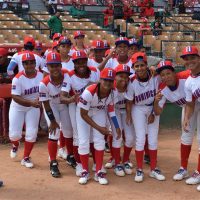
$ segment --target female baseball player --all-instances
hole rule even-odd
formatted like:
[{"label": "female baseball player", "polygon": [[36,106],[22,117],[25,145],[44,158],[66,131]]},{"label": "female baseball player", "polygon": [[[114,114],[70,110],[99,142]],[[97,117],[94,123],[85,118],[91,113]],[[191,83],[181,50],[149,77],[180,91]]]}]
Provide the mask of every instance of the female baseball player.
[{"label": "female baseball player", "polygon": [[12,82],[12,88],[11,92],[12,96],[12,101],[10,106],[9,115],[9,137],[11,141],[12,145],[12,149],[10,153],[10,158],[16,158],[19,145],[19,142],[22,137],[22,131],[24,123],[26,124],[26,128],[24,148],[24,156],[20,164],[28,168],[32,168],[33,164],[30,159],[30,155],[37,137],[39,120],[40,116],[40,104],[38,99],[39,97],[39,84],[43,77],[43,73],[36,71],[36,64],[35,55],[32,53],[25,53],[22,57],[22,62],[24,70],[15,76]]},{"label": "female baseball player", "polygon": [[81,184],[86,184],[89,178],[88,164],[89,154],[89,149],[90,133],[92,134],[94,143],[96,164],[96,173],[94,179],[103,185],[108,184],[108,180],[105,177],[105,173],[101,172],[103,161],[103,157],[105,145],[105,141],[104,136],[109,134],[110,131],[106,128],[106,122],[107,108],[109,113],[117,132],[117,139],[121,138],[121,131],[119,127],[118,121],[115,115],[114,109],[114,105],[117,100],[117,91],[113,88],[113,84],[115,76],[115,70],[107,68],[101,71],[100,80],[99,84],[94,84],[86,88],[80,97],[78,105],[77,113],[77,120],[79,123],[77,124],[79,143],[79,150],[78,148],[83,169],[82,175],[78,182]]},{"label": "female baseball player", "polygon": [[[200,71],[200,56],[198,50],[195,46],[188,46],[183,49],[182,57],[185,63],[186,68],[187,68],[191,71],[191,75],[190,76],[186,81],[185,85],[186,99],[187,103],[186,104],[185,115],[183,125],[184,131],[188,132],[190,127],[192,126],[191,123],[192,114],[194,115],[196,112],[196,116],[195,118],[197,126],[197,137],[199,148],[198,162],[197,169],[190,178],[186,180],[186,183],[192,185],[200,183],[200,122]],[[200,186],[199,185],[196,189],[200,191]]]},{"label": "female baseball player", "polygon": [[120,150],[122,143],[122,136],[118,141],[116,135],[117,134],[112,121],[111,122],[113,136],[112,145],[112,149],[113,157],[115,162],[115,166],[114,171],[117,176],[125,176],[125,174],[132,174],[132,166],[130,166],[129,162],[129,158],[133,145],[134,147],[135,133],[134,128],[132,124],[127,126],[126,121],[126,112],[125,107],[126,101],[124,95],[127,89],[127,87],[129,80],[129,76],[131,75],[130,70],[130,68],[126,65],[120,64],[115,68],[116,74],[115,83],[115,87],[118,92],[118,100],[116,104],[115,105],[115,110],[118,122],[119,122],[120,129],[124,131],[125,140],[124,149],[124,153],[122,161],[123,164],[120,164],[120,159],[121,161],[120,154]]},{"label": "female baseball player", "polygon": [[[77,101],[79,96],[89,84],[95,83],[99,81],[100,75],[100,73],[98,69],[94,67],[88,67],[87,63],[88,59],[86,53],[83,51],[77,51],[73,53],[72,58],[75,68],[74,70],[70,71],[69,76],[70,74],[70,82],[67,78],[64,82],[62,89],[61,96],[61,101],[64,103],[69,105],[69,112],[72,125],[73,129],[73,150],[75,158],[77,163],[76,170],[76,174],[77,176],[81,176],[82,171],[82,167],[80,159],[78,152],[78,136],[77,125],[79,122],[76,115],[77,105]],[[93,155],[94,155],[94,151],[92,150]],[[91,149],[93,145],[91,143]],[[95,164],[95,159],[94,162]]]},{"label": "female baseball player", "polygon": [[[155,98],[154,105],[154,111],[156,115],[160,115],[162,112],[164,108],[164,106],[167,100],[181,107],[182,107],[182,120],[183,122],[186,103],[185,83],[190,74],[189,70],[177,73],[176,73],[174,68],[172,65],[171,61],[161,61],[158,66],[157,71],[161,79],[162,83],[161,83],[159,88],[160,90],[157,94]],[[183,130],[182,129],[181,144],[180,148],[181,156],[181,166],[178,171],[177,174],[174,175],[173,180],[178,181],[183,180],[183,179],[188,177],[189,175],[187,169],[189,156],[191,151],[192,143],[195,131],[196,125],[195,126],[196,111],[191,118],[190,121],[190,128],[187,133]]]},{"label": "female baseball player", "polygon": [[[49,75],[47,76],[41,81],[39,89],[40,95],[40,100],[43,104],[45,115],[49,129],[48,151],[50,158],[50,171],[53,177],[60,177],[60,172],[58,168],[58,164],[56,160],[57,148],[57,142],[60,136],[60,129],[62,129],[63,135],[68,145],[68,140],[71,140],[73,132],[70,121],[68,107],[60,102],[60,97],[61,87],[65,78],[69,79],[68,71],[61,70],[62,67],[60,54],[52,52],[47,55],[47,59],[46,59]],[[67,145],[68,156],[67,157],[67,163],[73,167],[77,166],[73,156],[70,151],[70,147],[71,146]]]},{"label": "female baseball player", "polygon": [[[150,163],[151,171],[149,175],[151,177],[161,181],[165,179],[160,170],[156,167],[157,163],[157,148],[158,138],[159,120],[159,116],[155,116],[153,112],[153,104],[156,93],[158,90],[158,78],[153,76],[152,75],[147,66],[147,58],[144,53],[138,52],[133,55],[131,59],[132,59],[133,66],[135,71],[135,75],[130,81],[125,96],[127,99],[126,107],[127,115],[127,123],[131,125],[132,119],[135,128],[136,136],[136,148],[135,148],[137,167],[135,178],[135,182],[142,182],[144,178],[143,168],[143,164],[144,148],[146,137],[146,132],[148,135],[148,143],[149,147]],[[134,105],[132,104],[134,100]]]}]

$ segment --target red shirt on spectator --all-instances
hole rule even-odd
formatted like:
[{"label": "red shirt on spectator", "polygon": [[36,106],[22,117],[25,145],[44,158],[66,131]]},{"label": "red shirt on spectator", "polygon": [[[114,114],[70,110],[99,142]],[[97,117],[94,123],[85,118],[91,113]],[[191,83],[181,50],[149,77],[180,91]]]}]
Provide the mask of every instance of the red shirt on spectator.
[{"label": "red shirt on spectator", "polygon": [[154,16],[154,8],[150,7],[151,8],[147,7],[146,7],[144,12],[144,16],[148,17],[153,16]]},{"label": "red shirt on spectator", "polygon": [[142,24],[139,28],[139,35],[140,37],[144,35],[147,35],[151,29],[151,27],[150,26],[146,24]]}]

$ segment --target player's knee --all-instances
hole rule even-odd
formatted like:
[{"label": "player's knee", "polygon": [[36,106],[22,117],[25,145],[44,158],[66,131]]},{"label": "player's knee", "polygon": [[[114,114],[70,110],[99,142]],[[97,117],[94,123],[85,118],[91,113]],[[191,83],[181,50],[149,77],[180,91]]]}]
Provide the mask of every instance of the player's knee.
[{"label": "player's knee", "polygon": [[90,150],[89,144],[89,143],[85,145],[80,145],[79,143],[78,152],[81,156],[82,155],[89,154],[89,148]]},{"label": "player's knee", "polygon": [[122,144],[122,138],[118,139],[118,140],[114,137],[112,142],[112,146],[115,148],[120,148]]},{"label": "player's knee", "polygon": [[191,145],[193,141],[193,137],[189,136],[191,135],[183,134],[185,135],[182,135],[181,139],[181,143],[185,145]]},{"label": "player's knee", "polygon": [[148,146],[150,150],[156,150],[158,145],[157,146],[157,141],[151,141],[153,142],[149,142]]},{"label": "player's knee", "polygon": [[105,149],[105,140],[94,140],[94,147],[95,149],[100,151]]},{"label": "player's knee", "polygon": [[66,138],[72,138],[73,136],[73,130],[65,129],[62,128],[63,136]]}]

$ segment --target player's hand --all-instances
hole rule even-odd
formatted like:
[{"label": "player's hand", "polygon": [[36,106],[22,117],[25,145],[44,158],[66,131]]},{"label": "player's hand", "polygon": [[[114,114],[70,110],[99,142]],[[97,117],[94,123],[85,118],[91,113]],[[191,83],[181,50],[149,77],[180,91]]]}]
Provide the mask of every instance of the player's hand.
[{"label": "player's hand", "polygon": [[156,95],[154,101],[157,103],[162,99],[163,95],[161,94],[161,90],[159,90]]},{"label": "player's hand", "polygon": [[116,54],[116,49],[111,49],[109,55],[108,53],[108,58],[111,58],[115,56]]},{"label": "player's hand", "polygon": [[156,67],[154,66],[150,66],[149,69],[153,77],[154,76],[156,75]]},{"label": "player's hand", "polygon": [[79,101],[80,94],[76,93],[73,97],[75,103],[78,103]]},{"label": "player's hand", "polygon": [[155,115],[154,114],[150,114],[148,118],[148,124],[152,124],[153,123],[155,119]]},{"label": "player's hand", "polygon": [[127,125],[129,125],[129,127],[132,123],[132,116],[128,114],[127,113],[126,120]]},{"label": "player's hand", "polygon": [[119,140],[121,137],[121,130],[122,129],[118,128],[116,130],[117,135],[116,139]]},{"label": "player's hand", "polygon": [[101,134],[106,135],[110,135],[110,131],[105,127],[99,127],[98,130]]},{"label": "player's hand", "polygon": [[191,125],[190,124],[188,119],[184,119],[183,124],[183,129],[185,132],[189,132],[189,128],[187,128]]},{"label": "player's hand", "polygon": [[56,129],[60,129],[59,125],[58,124],[55,120],[52,120],[49,127],[49,132],[50,134],[54,134],[55,136],[56,132]]},{"label": "player's hand", "polygon": [[31,105],[32,107],[39,108],[41,107],[41,104],[38,99],[33,101],[32,100]]}]

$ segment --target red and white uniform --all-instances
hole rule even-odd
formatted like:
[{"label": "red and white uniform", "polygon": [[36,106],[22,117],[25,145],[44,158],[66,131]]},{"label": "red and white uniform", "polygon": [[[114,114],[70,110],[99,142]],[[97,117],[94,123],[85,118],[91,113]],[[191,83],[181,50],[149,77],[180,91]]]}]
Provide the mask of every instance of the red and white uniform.
[{"label": "red and white uniform", "polygon": [[[24,123],[26,124],[26,133],[25,140],[28,142],[35,142],[37,137],[39,120],[40,116],[40,109],[38,108],[30,107],[26,107],[19,104],[13,100],[12,101],[10,106],[9,115],[9,137],[11,141],[16,141],[21,139],[22,135],[22,131]],[[24,71],[22,71],[15,76],[12,81],[12,87],[11,94],[14,95],[20,96],[25,99],[30,100],[37,100],[39,97],[39,84],[43,77],[43,75],[41,72],[37,72],[35,76],[36,77],[30,78],[27,77]]]},{"label": "red and white uniform", "polygon": [[[68,55],[72,56],[74,52],[79,51],[81,50],[77,49],[74,45],[74,47],[72,47]],[[84,47],[83,51],[87,54],[89,52],[89,48],[88,47]]]},{"label": "red and white uniform", "polygon": [[60,64],[62,64],[62,69],[64,69],[70,71],[74,70],[74,64],[71,58],[71,56],[68,60],[64,61]]},{"label": "red and white uniform", "polygon": [[[61,90],[68,93],[72,95],[77,93],[81,95],[84,90],[89,84],[98,82],[100,78],[100,74],[99,70],[94,67],[89,67],[90,73],[90,75],[86,78],[82,78],[78,76],[77,75],[73,69],[71,72],[69,72],[70,79],[68,81],[68,78],[64,79],[63,86]],[[73,142],[74,146],[78,146],[78,136],[77,125],[79,122],[77,119],[77,107],[76,103],[73,103],[69,104],[69,113],[74,134],[73,137]]]},{"label": "red and white uniform", "polygon": [[97,62],[96,62],[95,58],[88,58],[88,60],[87,65],[90,66],[94,66],[92,67],[99,68],[97,67],[101,64]]},{"label": "red and white uniform", "polygon": [[[49,101],[51,108],[55,117],[57,123],[60,124],[60,128],[62,129],[63,134],[65,138],[72,138],[73,132],[71,124],[69,115],[69,111],[67,105],[63,104],[61,104],[60,99],[61,86],[67,83],[64,83],[60,85],[55,85],[52,83],[50,75],[48,75],[41,81],[39,89],[40,95],[39,99],[41,102],[45,101]],[[49,134],[49,139],[58,140],[60,135],[60,129],[58,129],[57,128],[55,136],[54,134]],[[69,76],[68,72],[63,70],[62,72],[63,74],[63,80],[69,80]],[[47,121],[48,126],[50,125],[50,121],[45,111],[45,117]]]},{"label": "red and white uniform", "polygon": [[[106,124],[107,114],[109,111],[111,117],[115,115],[114,108],[114,104],[118,101],[117,98],[118,95],[116,90],[113,90],[109,95],[109,96],[100,100],[98,96],[97,97],[98,89],[97,84],[93,84],[93,85],[88,86],[84,91],[80,97],[79,104],[78,102],[78,107],[89,111],[88,114],[98,125],[102,127],[106,127]],[[103,135],[97,130],[93,128],[91,128],[89,124],[85,122],[80,115],[77,115],[77,124],[79,143],[79,154],[82,155],[89,154],[90,145],[90,136],[91,132],[92,134],[94,145],[95,150],[99,151],[103,151],[105,147],[105,142],[104,135]]]}]

